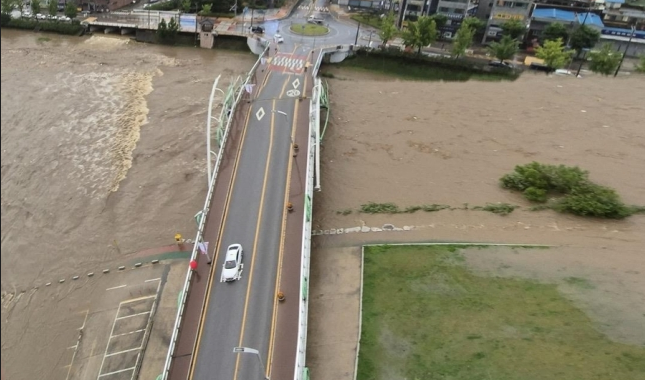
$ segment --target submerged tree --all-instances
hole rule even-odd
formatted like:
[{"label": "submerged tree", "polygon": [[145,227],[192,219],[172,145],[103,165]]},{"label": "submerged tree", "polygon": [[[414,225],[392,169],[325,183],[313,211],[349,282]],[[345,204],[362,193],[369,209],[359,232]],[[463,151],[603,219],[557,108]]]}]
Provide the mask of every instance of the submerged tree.
[{"label": "submerged tree", "polygon": [[559,37],[557,40],[544,42],[543,46],[536,48],[536,56],[544,61],[547,66],[553,69],[558,69],[564,67],[569,61],[574,51],[566,51],[562,41]]},{"label": "submerged tree", "polygon": [[622,57],[621,53],[614,51],[612,45],[608,43],[602,45],[601,50],[590,52],[590,70],[596,73],[608,76],[614,74],[615,71],[620,63]]},{"label": "submerged tree", "polygon": [[519,42],[511,37],[510,35],[506,35],[498,42],[493,42],[489,45],[488,49],[491,54],[501,62],[513,58],[517,53],[519,49]]}]

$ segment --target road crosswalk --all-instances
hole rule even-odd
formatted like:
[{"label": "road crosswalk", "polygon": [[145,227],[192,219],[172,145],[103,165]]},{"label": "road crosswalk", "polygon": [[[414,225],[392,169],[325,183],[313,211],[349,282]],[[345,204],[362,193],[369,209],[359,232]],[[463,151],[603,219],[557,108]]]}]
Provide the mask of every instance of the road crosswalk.
[{"label": "road crosswalk", "polygon": [[306,63],[306,56],[298,56],[290,54],[284,53],[278,53],[277,55],[271,58],[270,62],[269,69],[273,71],[277,71],[287,73],[298,74],[302,74],[304,71]]},{"label": "road crosswalk", "polygon": [[[329,8],[327,7],[317,7],[319,6],[315,7],[314,6],[314,10],[318,12],[329,12]],[[300,5],[298,8],[298,9],[303,10],[309,10],[311,6],[309,5]]]}]

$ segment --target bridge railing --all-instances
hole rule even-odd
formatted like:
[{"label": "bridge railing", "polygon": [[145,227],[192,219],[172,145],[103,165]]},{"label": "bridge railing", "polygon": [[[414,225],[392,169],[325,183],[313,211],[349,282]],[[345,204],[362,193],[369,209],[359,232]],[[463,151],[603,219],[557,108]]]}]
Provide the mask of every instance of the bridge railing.
[{"label": "bridge railing", "polygon": [[[198,254],[198,245],[202,240],[203,232],[210,206],[211,199],[215,188],[217,177],[234,115],[238,104],[245,91],[245,87],[250,81],[261,62],[261,58],[266,54],[268,48],[260,55],[244,81],[237,90],[237,94],[234,102],[231,106],[231,111],[227,120],[222,142],[217,158],[213,173],[210,179],[210,184],[200,219],[193,249],[191,255],[191,260],[196,260]],[[181,324],[184,316],[186,303],[189,295],[193,270],[188,268],[186,278],[182,290],[180,304],[177,313],[173,331],[171,336],[170,343],[161,379],[167,380],[170,371],[178,337],[181,329]]]},{"label": "bridge railing", "polygon": [[299,304],[298,333],[294,375],[294,380],[309,380],[309,373],[306,363],[307,321],[308,317],[309,293],[309,285],[311,246],[312,208],[313,204],[314,178],[316,155],[317,137],[320,123],[319,118],[320,94],[321,80],[314,76],[314,85],[310,102],[307,160],[306,173],[304,216],[303,217],[303,234],[301,256],[301,269],[300,273],[301,281]]}]

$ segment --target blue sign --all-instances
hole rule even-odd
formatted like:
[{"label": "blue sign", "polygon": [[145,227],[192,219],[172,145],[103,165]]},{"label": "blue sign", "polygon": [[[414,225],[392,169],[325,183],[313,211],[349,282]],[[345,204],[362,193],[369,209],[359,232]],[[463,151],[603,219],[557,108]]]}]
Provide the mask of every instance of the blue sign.
[{"label": "blue sign", "polygon": [[[604,35],[618,36],[623,37],[630,38],[632,35],[632,30],[628,29],[614,28],[605,28],[600,32]],[[645,39],[645,31],[635,30],[633,37],[635,39]]]},{"label": "blue sign", "polygon": [[185,16],[180,16],[179,21],[181,31],[182,30],[188,29],[189,30],[195,30],[196,28],[196,16],[194,15],[187,15]]}]

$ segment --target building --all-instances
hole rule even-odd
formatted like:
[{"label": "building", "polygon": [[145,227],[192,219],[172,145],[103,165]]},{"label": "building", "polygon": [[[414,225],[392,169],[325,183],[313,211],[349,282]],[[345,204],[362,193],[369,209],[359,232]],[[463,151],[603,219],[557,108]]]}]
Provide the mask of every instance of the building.
[{"label": "building", "polygon": [[131,4],[132,0],[77,0],[78,6],[84,11],[95,12],[99,12],[114,11],[123,7],[127,5]]},{"label": "building", "polygon": [[487,23],[484,36],[482,43],[493,41],[500,39],[502,35],[502,31],[501,27],[507,20],[518,20],[524,23],[528,26],[530,15],[532,11],[533,5],[532,1],[528,0],[495,0],[491,6],[489,17],[487,19]]},{"label": "building", "polygon": [[625,4],[625,0],[606,0],[606,3],[604,11],[604,23],[609,26],[619,28],[625,28],[629,29],[631,26],[635,26],[637,30],[645,30],[645,6],[638,6]]},{"label": "building", "polygon": [[[541,41],[540,37],[543,31],[549,24],[557,22],[563,24],[568,30],[570,34],[581,25],[584,25],[597,30],[600,32],[604,27],[601,16],[591,12],[586,12],[582,13],[555,8],[535,8],[531,15],[529,31],[526,38],[531,41],[535,39]],[[565,40],[564,44],[569,44]]]},{"label": "building", "polygon": [[645,55],[645,31],[619,28],[605,27],[601,32],[601,37],[598,45],[609,43],[615,48],[615,50],[623,53],[628,57],[637,57]]},{"label": "building", "polygon": [[437,9],[436,13],[446,16],[448,20],[445,26],[440,31],[444,38],[452,38],[459,28],[464,18],[472,14],[477,8],[479,1],[469,0],[438,0]]}]

